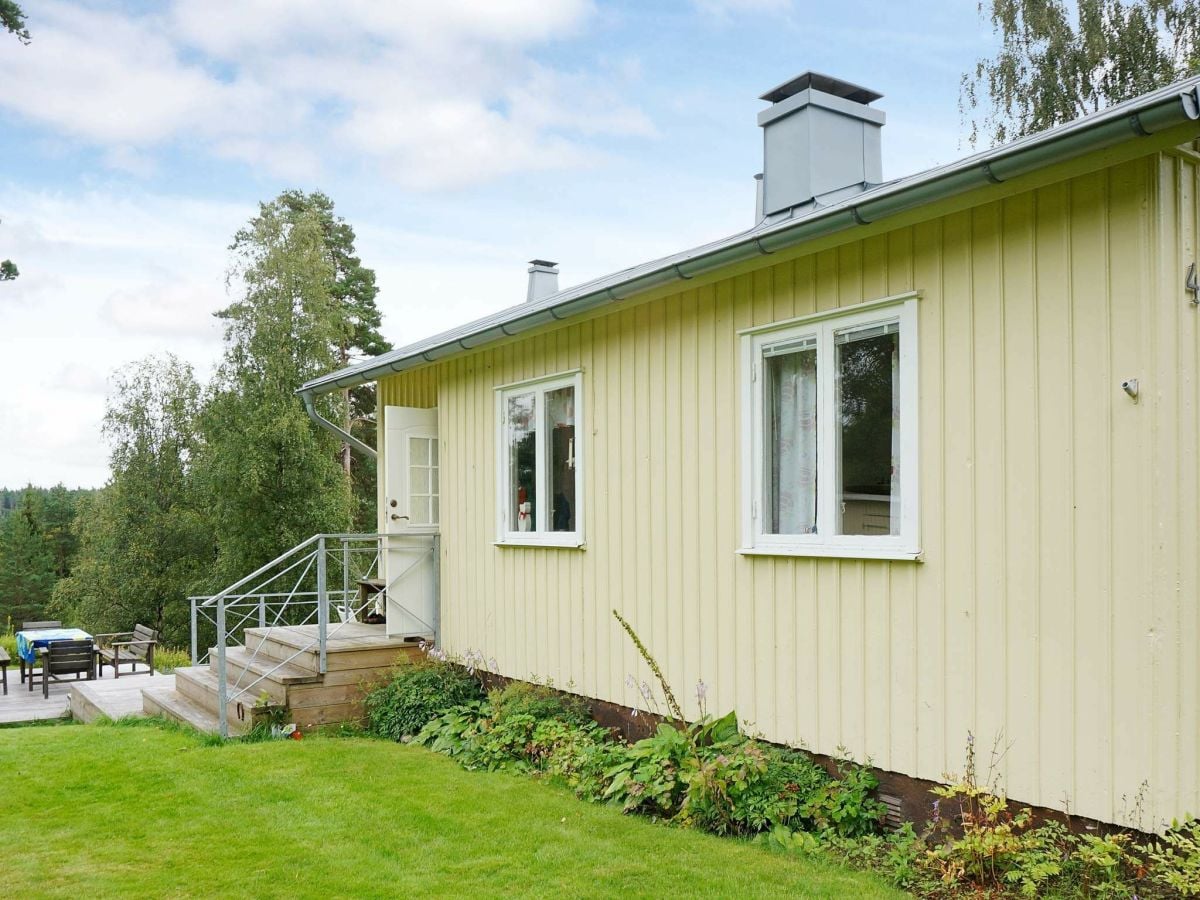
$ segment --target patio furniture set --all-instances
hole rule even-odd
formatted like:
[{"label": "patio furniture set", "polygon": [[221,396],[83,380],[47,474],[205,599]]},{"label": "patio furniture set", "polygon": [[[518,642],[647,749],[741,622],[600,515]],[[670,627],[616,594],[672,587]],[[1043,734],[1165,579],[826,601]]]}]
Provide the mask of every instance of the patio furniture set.
[{"label": "patio furniture set", "polygon": [[[59,621],[24,622],[22,628],[16,635],[21,684],[28,684],[28,690],[32,693],[36,677],[40,675],[43,697],[49,697],[49,681],[60,682],[68,678],[93,680],[102,676],[105,664],[111,666],[114,678],[120,677],[120,666],[127,665],[133,674],[141,664],[154,674],[154,649],[158,642],[158,632],[139,624],[130,632],[92,635],[78,628],[64,628]],[[12,659],[6,651],[0,647],[0,684],[4,695],[8,694],[7,668]]]}]

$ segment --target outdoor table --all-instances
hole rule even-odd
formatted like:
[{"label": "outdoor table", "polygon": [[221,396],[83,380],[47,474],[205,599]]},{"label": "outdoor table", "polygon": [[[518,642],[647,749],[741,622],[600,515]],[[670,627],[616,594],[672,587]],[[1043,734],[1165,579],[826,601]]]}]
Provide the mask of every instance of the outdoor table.
[{"label": "outdoor table", "polygon": [[36,662],[38,648],[43,648],[54,641],[69,640],[92,640],[92,635],[78,628],[51,628],[16,632],[16,637],[18,654],[27,663],[32,664]]},{"label": "outdoor table", "polygon": [[30,679],[30,688],[32,691],[32,680],[33,668],[37,661],[38,652],[54,641],[71,640],[90,640],[93,636],[78,628],[49,628],[16,632],[17,651],[21,662],[21,679],[24,684],[27,672]]}]

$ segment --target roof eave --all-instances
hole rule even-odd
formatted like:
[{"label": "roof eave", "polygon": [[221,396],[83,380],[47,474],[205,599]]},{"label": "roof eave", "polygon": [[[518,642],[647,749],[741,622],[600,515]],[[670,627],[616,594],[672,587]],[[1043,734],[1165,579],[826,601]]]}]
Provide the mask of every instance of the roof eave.
[{"label": "roof eave", "polygon": [[1200,78],[1193,78],[1112,107],[1104,111],[994,149],[872,189],[804,217],[772,224],[619,273],[480,320],[473,324],[307,382],[296,393],[312,396],[361,384],[472,349],[639,294],[668,283],[685,280],[739,262],[894,215],[991,184],[1002,183],[1049,166],[1140,137],[1147,137],[1200,118]]}]

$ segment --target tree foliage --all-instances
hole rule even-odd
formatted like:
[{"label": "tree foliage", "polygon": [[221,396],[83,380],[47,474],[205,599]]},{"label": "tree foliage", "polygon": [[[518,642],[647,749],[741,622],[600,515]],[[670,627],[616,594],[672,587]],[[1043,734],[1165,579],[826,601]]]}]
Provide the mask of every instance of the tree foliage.
[{"label": "tree foliage", "polygon": [[212,534],[191,482],[201,392],[189,366],[170,356],[163,359],[150,358],[117,372],[103,427],[111,446],[111,479],[75,521],[80,548],[71,574],[55,586],[52,609],[61,618],[81,622],[94,632],[125,631],[140,623],[165,632],[168,643],[182,643],[187,633],[188,612],[185,600],[191,587],[211,564],[215,553]]},{"label": "tree foliage", "polygon": [[960,110],[969,122],[969,143],[1000,144],[1057,125],[1168,84],[1200,69],[1200,3],[1194,0],[986,0],[978,6],[1001,41],[996,55],[981,60],[961,80]]},{"label": "tree foliage", "polygon": [[19,41],[24,44],[29,44],[31,39],[26,23],[26,17],[21,7],[13,0],[0,0],[0,26],[10,33],[14,34]]},{"label": "tree foliage", "polygon": [[[15,280],[19,275],[18,267],[9,259],[0,260],[0,282]],[[0,0],[0,4],[4,4],[5,0]]]},{"label": "tree foliage", "polygon": [[87,490],[69,490],[60,484],[50,489],[28,486],[21,490],[0,489],[0,632],[12,624],[19,628],[21,621],[45,619],[53,587],[57,581],[70,575],[76,551],[76,539],[72,524],[92,493]]},{"label": "tree foliage", "polygon": [[55,581],[55,560],[52,545],[44,533],[38,512],[35,494],[31,490],[22,497],[22,502],[13,513],[0,520],[0,629],[6,630],[10,626],[19,628],[22,621],[43,618]]},{"label": "tree foliage", "polygon": [[[351,524],[351,491],[337,460],[340,444],[330,434],[314,428],[295,392],[300,384],[337,366],[339,349],[354,339],[354,320],[336,289],[339,267],[327,238],[331,207],[303,203],[304,194],[292,193],[260,206],[259,214],[234,236],[229,284],[242,295],[219,314],[226,324],[224,356],[217,371],[202,422],[204,444],[197,471],[218,538],[217,581],[230,582],[314,533],[345,531]],[[343,398],[320,398],[323,414],[335,420],[346,416]]]},{"label": "tree foliage", "polygon": [[[202,390],[189,367],[172,358],[145,360],[117,373],[104,422],[110,448],[111,479],[74,520],[56,492],[38,493],[36,516],[6,492],[0,494],[0,613],[49,609],[93,631],[127,630],[138,621],[163,630],[167,643],[183,643],[187,634],[187,595],[218,591],[314,533],[348,531],[356,508],[368,522],[374,520],[374,466],[355,466],[349,478],[341,462],[342,442],[312,424],[295,392],[302,383],[364,355],[383,351],[374,275],[355,255],[353,229],[335,214],[329,197],[289,190],[267,204],[234,237],[228,283],[234,300],[218,314],[225,324],[224,351],[211,383]],[[373,440],[374,396],[365,391],[318,398],[319,409],[328,419],[352,422],[366,440]]]},{"label": "tree foliage", "polygon": [[[331,268],[329,291],[341,320],[338,341],[331,347],[338,368],[362,358],[378,355],[392,348],[381,334],[381,315],[375,303],[378,292],[374,271],[363,265],[355,247],[356,236],[352,226],[335,213],[333,201],[324,193],[290,190],[282,192],[271,205],[273,212],[293,225],[311,216],[319,223]],[[343,470],[350,479],[354,504],[353,517],[356,530],[374,530],[376,467],[373,459],[353,456],[349,444],[343,442],[340,453]],[[369,445],[376,444],[375,391],[367,385],[341,392],[341,426]]]}]

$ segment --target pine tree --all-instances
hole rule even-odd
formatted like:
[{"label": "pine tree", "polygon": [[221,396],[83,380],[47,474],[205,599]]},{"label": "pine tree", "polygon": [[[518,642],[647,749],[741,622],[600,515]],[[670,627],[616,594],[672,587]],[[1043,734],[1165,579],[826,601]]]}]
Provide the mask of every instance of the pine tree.
[{"label": "pine tree", "polygon": [[23,492],[21,500],[14,512],[0,520],[0,626],[11,620],[18,628],[21,621],[44,618],[56,578],[53,545],[46,535],[39,517],[39,496],[31,486]]},{"label": "pine tree", "polygon": [[[234,237],[230,284],[241,296],[218,315],[226,322],[225,348],[203,416],[204,441],[197,467],[218,539],[217,588],[237,578],[314,533],[346,531],[351,523],[351,489],[339,462],[340,441],[312,425],[295,391],[300,384],[337,366],[339,349],[354,340],[355,329],[350,304],[336,291],[338,264],[326,238],[330,213],[299,200],[305,195],[284,196],[268,204]],[[346,418],[344,397],[319,397],[322,414],[334,420]]]}]

